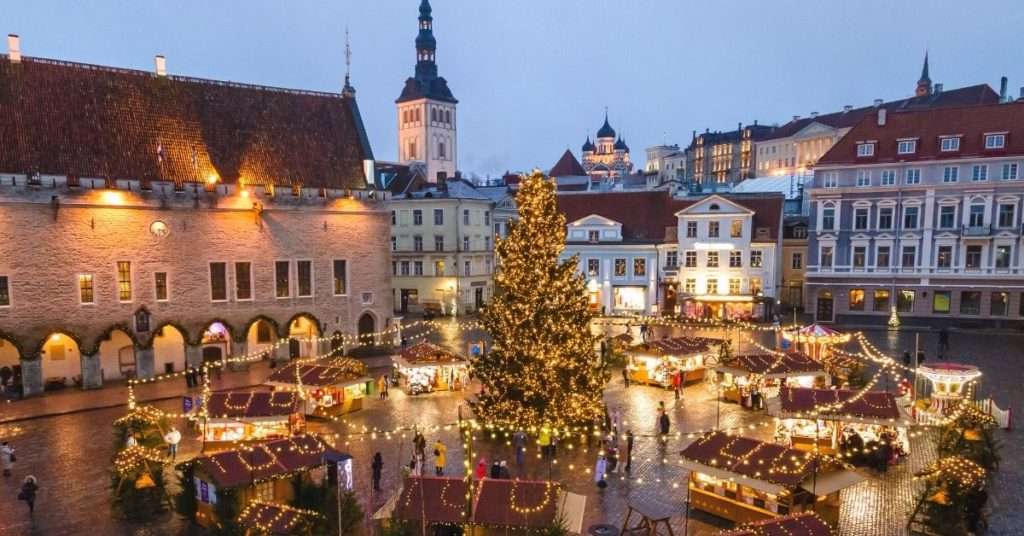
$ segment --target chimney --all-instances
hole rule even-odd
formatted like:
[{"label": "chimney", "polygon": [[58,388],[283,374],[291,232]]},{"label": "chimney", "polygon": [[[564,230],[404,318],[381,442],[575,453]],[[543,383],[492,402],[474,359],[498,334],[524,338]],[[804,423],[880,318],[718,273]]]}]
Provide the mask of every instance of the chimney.
[{"label": "chimney", "polygon": [[1024,100],[1024,86],[1021,86],[1019,90],[1019,99],[1017,100]]},{"label": "chimney", "polygon": [[742,123],[740,122],[738,122],[737,131],[741,131],[743,130]]},{"label": "chimney", "polygon": [[818,112],[814,111],[815,112],[811,112],[810,115],[811,118],[815,118],[819,115]]},{"label": "chimney", "polygon": [[1008,80],[1006,76],[1002,76],[1000,83],[1000,92],[999,96],[1000,98],[1000,102],[1006,102],[1007,98],[1007,90]]},{"label": "chimney", "polygon": [[843,112],[845,113],[850,111],[854,108],[853,107],[852,105],[844,105],[843,108]]},{"label": "chimney", "polygon": [[758,124],[758,120],[755,119],[753,123],[754,126],[757,126]]},{"label": "chimney", "polygon": [[885,126],[887,117],[887,110],[884,108],[879,108],[877,115],[877,122],[878,126]]},{"label": "chimney", "polygon": [[800,119],[800,115],[793,115],[792,118],[793,121],[796,121]]},{"label": "chimney", "polygon": [[161,55],[155,55],[155,69],[157,76],[166,77],[167,73],[166,68],[166,61],[165,56]]},{"label": "chimney", "polygon": [[943,84],[941,83],[935,83],[933,87],[933,93],[935,94],[939,94],[942,92],[943,88]]},{"label": "chimney", "polygon": [[875,108],[880,107],[883,103],[883,99],[874,99],[873,104]]},{"label": "chimney", "polygon": [[21,63],[20,37],[16,34],[9,34],[7,39],[8,43],[9,58],[12,63]]}]

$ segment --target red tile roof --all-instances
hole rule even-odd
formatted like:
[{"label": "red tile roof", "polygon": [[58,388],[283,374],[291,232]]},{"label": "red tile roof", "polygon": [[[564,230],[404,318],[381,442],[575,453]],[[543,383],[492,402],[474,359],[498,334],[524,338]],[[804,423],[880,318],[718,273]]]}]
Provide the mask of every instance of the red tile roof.
[{"label": "red tile roof", "polygon": [[782,387],[779,395],[782,410],[787,413],[804,413],[809,412],[820,406],[837,404],[841,402],[848,402],[836,409],[830,408],[822,413],[830,415],[864,417],[884,420],[889,419],[899,419],[901,415],[893,393],[878,391],[869,391],[861,395],[861,391],[802,388],[792,388]]},{"label": "red tile roof", "polygon": [[799,353],[788,353],[782,356],[767,354],[753,354],[737,355],[730,361],[722,364],[729,367],[744,370],[750,373],[763,375],[774,374],[780,375],[819,372],[823,371],[822,366],[806,355]]},{"label": "red tile roof", "polygon": [[474,500],[473,519],[475,523],[491,526],[526,528],[541,528],[550,526],[557,513],[560,490],[558,483],[547,481],[528,481],[486,478],[481,483]]},{"label": "red tile roof", "polygon": [[297,91],[173,76],[157,77],[154,73],[32,58],[13,64],[6,55],[0,57],[0,172],[50,174],[100,178],[202,182],[213,176],[224,183],[269,184],[301,184],[308,187],[366,188],[362,160],[372,157],[354,98],[334,94]]},{"label": "red tile roof", "polygon": [[[836,165],[923,161],[992,156],[1024,155],[1024,102],[1018,101],[1013,103],[888,113],[884,126],[878,126],[877,113],[867,116],[825,154],[818,162],[819,166]],[[1007,132],[1005,149],[985,150],[984,134],[994,132]],[[960,150],[955,152],[940,152],[940,136],[960,135]],[[856,156],[857,142],[875,141],[875,156],[866,158]],[[916,153],[899,155],[897,151],[898,139],[917,139]]]},{"label": "red tile roof", "polygon": [[233,488],[248,485],[255,482],[277,478],[299,470],[305,470],[320,466],[324,463],[325,458],[335,458],[344,456],[317,437],[307,434],[284,439],[274,440],[233,450],[224,451],[199,457],[195,461],[217,486],[223,488]]},{"label": "red tile roof", "polygon": [[571,151],[567,149],[563,154],[555,165],[551,169],[548,174],[551,177],[576,176],[586,176],[587,173]]},{"label": "red tile roof", "polygon": [[832,536],[833,532],[830,526],[813,512],[806,512],[786,516],[758,521],[741,525],[736,528],[719,532],[717,536]]},{"label": "red tile roof", "polygon": [[207,412],[211,418],[248,418],[271,417],[286,417],[301,411],[301,400],[296,392],[280,391],[275,392],[267,391],[234,391],[232,392],[216,392],[211,394],[206,401]]},{"label": "red tile roof", "polygon": [[715,431],[706,434],[689,445],[680,453],[683,458],[708,466],[750,478],[776,484],[788,488],[795,488],[815,469],[811,453],[788,448],[781,445]]}]

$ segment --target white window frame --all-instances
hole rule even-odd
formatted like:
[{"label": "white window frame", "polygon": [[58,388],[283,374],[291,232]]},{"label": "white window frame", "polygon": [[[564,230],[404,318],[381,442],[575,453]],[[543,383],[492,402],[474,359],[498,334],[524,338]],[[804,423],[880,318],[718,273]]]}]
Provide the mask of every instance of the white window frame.
[{"label": "white window frame", "polygon": [[[883,269],[888,270],[892,268],[893,254],[893,243],[882,243],[880,244],[876,244],[875,247],[873,262],[875,270]],[[878,265],[879,251],[882,248],[887,248],[888,260],[888,265]]]},{"label": "white window frame", "polygon": [[829,189],[838,188],[838,172],[833,171],[831,172],[825,172],[823,175],[823,187]]},{"label": "white window frame", "polygon": [[875,142],[862,142],[857,144],[857,157],[861,158],[874,156],[875,152]]},{"label": "white window frame", "polygon": [[988,164],[977,164],[972,166],[972,182],[980,182],[987,181],[988,177]]},{"label": "white window frame", "polygon": [[858,170],[856,176],[856,187],[871,187],[871,170]]},{"label": "white window frame", "polygon": [[946,136],[944,137],[940,137],[940,152],[955,152],[960,150],[960,136]]},{"label": "white window frame", "polygon": [[[275,299],[288,299],[292,298],[293,275],[292,264],[291,260],[287,259],[275,259],[272,264],[273,284],[273,292]],[[278,283],[277,271],[278,263],[284,263],[287,267],[287,294],[284,296],[279,296],[277,283]]]},{"label": "white window frame", "polygon": [[[224,303],[229,301],[231,297],[232,279],[229,274],[229,267],[234,267],[231,262],[223,260],[211,260],[207,263],[208,267],[207,273],[208,277],[208,293],[210,301],[214,303]],[[224,299],[215,299],[213,296],[213,274],[212,269],[214,264],[224,264]]]},{"label": "white window frame", "polygon": [[[295,273],[295,293],[297,298],[311,298],[315,296],[315,262],[311,259],[297,259],[294,261]],[[299,271],[298,267],[300,262],[309,262],[310,268],[310,294],[306,295],[300,294],[301,285],[299,279]]]},{"label": "white window frame", "polygon": [[[871,212],[869,207],[855,207],[853,215],[853,229],[856,230],[861,230],[861,231],[870,229],[870,212]],[[858,227],[857,224],[858,214],[863,211],[865,216],[864,221],[864,227]]]},{"label": "white window frame", "polygon": [[912,139],[910,140],[898,140],[897,153],[901,155],[912,154],[916,153],[916,149],[917,139]]},{"label": "white window frame", "polygon": [[[232,270],[232,283],[231,287],[234,292],[234,297],[235,301],[244,302],[251,302],[255,300],[255,273],[254,269],[255,263],[249,260],[239,260],[231,262]],[[237,265],[241,263],[247,263],[249,266],[249,293],[250,297],[246,299],[239,298],[237,294],[238,287],[237,282]]]},{"label": "white window frame", "polygon": [[959,166],[945,166],[943,169],[943,176],[942,183],[957,183],[959,175]]},{"label": "white window frame", "polygon": [[[89,306],[93,306],[97,304],[96,295],[96,281],[95,274],[90,272],[81,272],[75,275],[75,286],[77,298],[79,305]],[[81,280],[81,276],[90,276],[92,281],[92,302],[86,302],[82,301]],[[10,278],[8,275],[8,288],[10,293]],[[11,301],[13,304],[13,299]]]},{"label": "white window frame", "polygon": [[890,186],[895,185],[896,181],[896,171],[893,169],[883,169],[880,174],[880,185],[885,186]]},{"label": "white window frame", "polygon": [[[826,268],[831,271],[835,265],[835,245],[830,243],[828,244],[819,244],[819,250],[818,261],[819,269],[824,269]],[[829,251],[829,264],[823,264],[823,259],[825,258],[824,253],[826,249]]]},{"label": "white window frame", "polygon": [[[153,272],[153,278],[154,301],[161,303],[165,303],[170,301],[171,292],[170,285],[170,271],[159,269]],[[164,299],[160,299],[158,295],[158,288],[156,280],[156,275],[159,273],[163,273],[165,277],[166,296]]]},{"label": "white window frame", "polygon": [[[991,134],[986,134],[985,139],[984,148],[988,150],[997,149],[1002,149],[1006,146],[1005,142],[1006,138],[1006,133],[993,133]],[[990,143],[990,142],[998,141],[998,144]]]},{"label": "white window frame", "polygon": [[[1016,180],[1019,176],[1019,164],[1015,162],[1010,162],[1002,164],[1002,169],[1001,180]],[[1012,174],[1007,172],[1012,170]]]},{"label": "white window frame", "polygon": [[[897,212],[895,204],[890,204],[882,205],[880,204],[877,211],[876,220],[876,229],[884,231],[894,230],[897,216]],[[890,225],[887,227],[881,227],[881,221],[882,211],[887,209],[890,210]]]},{"label": "white window frame", "polygon": [[[910,185],[915,185],[920,184],[921,176],[921,168],[907,168],[905,171],[905,184]],[[910,179],[913,175],[913,180]]]}]

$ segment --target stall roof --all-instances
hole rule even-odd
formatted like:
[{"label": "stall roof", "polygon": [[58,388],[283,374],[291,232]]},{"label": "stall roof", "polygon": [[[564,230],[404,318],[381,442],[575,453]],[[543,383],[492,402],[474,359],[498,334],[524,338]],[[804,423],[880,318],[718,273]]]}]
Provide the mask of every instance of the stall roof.
[{"label": "stall roof", "polygon": [[206,400],[207,413],[212,418],[247,418],[270,417],[282,417],[301,412],[301,399],[296,392],[246,391],[226,391],[212,393]]},{"label": "stall roof", "polygon": [[672,338],[660,339],[638,344],[632,347],[630,351],[649,353],[660,355],[681,355],[701,353],[709,351],[713,345],[721,344],[721,340],[703,337],[696,337],[682,336]]},{"label": "stall roof", "polygon": [[298,385],[299,380],[303,386],[317,387],[324,387],[359,384],[370,379],[365,365],[360,362],[350,359],[343,359],[312,363],[294,363],[278,369],[269,377],[265,383],[272,384]]},{"label": "stall roof", "polygon": [[394,517],[398,519],[431,523],[439,523],[460,524],[465,522],[465,499],[467,488],[465,480],[460,477],[445,477],[424,476],[420,477],[407,477],[394,509]]},{"label": "stall roof", "polygon": [[830,526],[813,512],[807,512],[744,524],[732,529],[719,532],[717,536],[832,536],[833,532]]},{"label": "stall roof", "polygon": [[234,488],[260,481],[274,479],[301,470],[305,470],[322,465],[327,458],[344,459],[350,457],[335,450],[318,437],[306,434],[289,438],[268,441],[253,445],[202,456],[194,460],[209,475],[215,485],[222,488]]},{"label": "stall roof", "polygon": [[801,488],[818,496],[825,496],[841,490],[859,483],[868,479],[855,471],[845,470],[822,471],[815,475],[808,475],[800,485]]},{"label": "stall roof", "polygon": [[[720,478],[730,478],[741,477],[747,485],[775,493],[782,489],[794,489],[799,486],[807,476],[813,474],[814,458],[812,454],[776,444],[715,431],[710,432],[695,440],[680,453],[684,461],[695,462],[682,464],[691,470],[708,473]],[[770,484],[767,488],[746,480],[759,481]]]},{"label": "stall roof", "polygon": [[398,355],[396,360],[400,365],[413,368],[416,367],[466,364],[467,360],[456,354],[437,345],[424,341],[402,349]]},{"label": "stall roof", "polygon": [[892,393],[881,391],[867,391],[802,388],[792,388],[782,387],[779,396],[782,412],[792,414],[805,414],[816,410],[822,406],[833,406],[843,403],[836,409],[828,408],[818,413],[839,417],[847,416],[885,420],[900,420],[903,416]]},{"label": "stall roof", "polygon": [[500,479],[484,479],[474,500],[473,517],[474,522],[490,526],[537,528],[549,526],[556,517],[561,493],[558,483],[549,481],[527,481]]},{"label": "stall roof", "polygon": [[805,354],[792,352],[783,355],[761,354],[753,354],[737,355],[730,361],[717,367],[716,370],[742,375],[757,374],[773,378],[781,378],[794,376],[817,375],[826,375],[821,365]]},{"label": "stall roof", "polygon": [[239,515],[237,521],[239,525],[253,530],[260,534],[286,535],[295,534],[300,527],[308,526],[319,516],[317,512],[299,509],[284,505],[254,500],[249,502]]}]

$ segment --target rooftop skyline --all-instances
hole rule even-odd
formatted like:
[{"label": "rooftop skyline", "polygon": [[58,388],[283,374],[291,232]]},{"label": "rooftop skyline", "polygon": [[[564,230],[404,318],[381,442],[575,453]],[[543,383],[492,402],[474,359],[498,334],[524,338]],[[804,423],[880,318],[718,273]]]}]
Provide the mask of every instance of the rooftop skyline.
[{"label": "rooftop skyline", "polygon": [[[879,97],[887,100],[912,96],[926,48],[929,52],[931,80],[949,89],[984,82],[998,90],[999,76],[1009,76],[1011,97],[1024,82],[1019,69],[1024,53],[1014,46],[1014,18],[997,16],[1015,4],[998,1],[982,12],[960,2],[909,2],[895,6],[800,4],[792,1],[729,7],[654,1],[622,8],[605,0],[546,3],[530,0],[518,5],[432,1],[439,71],[459,100],[459,168],[468,174],[497,175],[506,170],[548,169],[568,147],[577,155],[584,140],[601,126],[607,105],[611,125],[628,140],[635,161],[642,166],[644,147],[664,143],[688,144],[693,130],[728,130],[740,123],[783,124],[795,115],[835,111],[847,104],[862,106]],[[345,77],[345,27],[349,27],[352,50],[352,78],[375,157],[384,160],[397,160],[395,101],[414,68],[418,0],[399,2],[347,2],[342,6],[307,3],[287,7],[274,2],[252,2],[242,14],[236,4],[211,5],[195,2],[168,5],[154,2],[108,3],[86,7],[44,1],[7,6],[2,32],[22,35],[22,54],[152,71],[154,54],[166,55],[169,73],[299,89],[340,92]],[[950,32],[949,20],[961,22]]]}]

